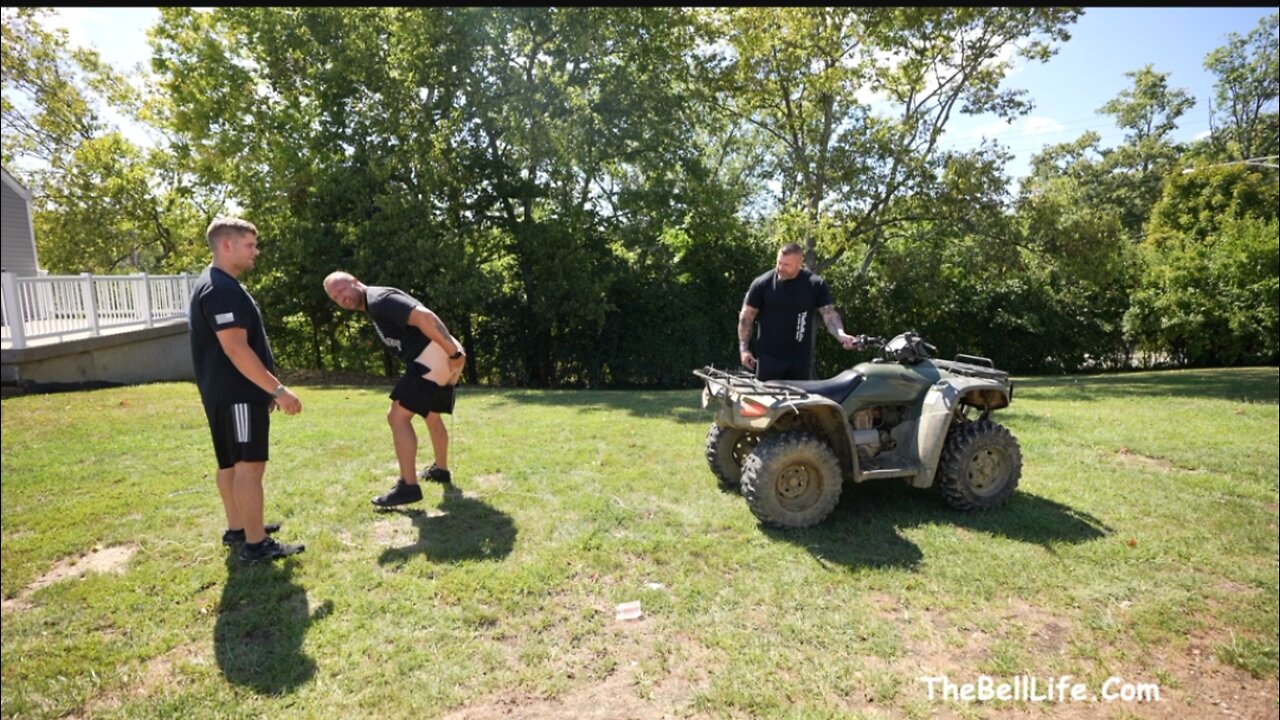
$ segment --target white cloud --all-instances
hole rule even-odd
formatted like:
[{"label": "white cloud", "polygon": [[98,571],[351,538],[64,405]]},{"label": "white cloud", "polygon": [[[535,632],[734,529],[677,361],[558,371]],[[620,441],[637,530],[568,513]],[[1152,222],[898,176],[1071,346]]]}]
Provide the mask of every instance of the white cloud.
[{"label": "white cloud", "polygon": [[1051,118],[1039,116],[1028,116],[1022,122],[1022,136],[1032,136],[1059,133],[1065,131],[1065,126],[1061,123]]},{"label": "white cloud", "polygon": [[[117,71],[130,75],[137,65],[141,65],[144,74],[150,59],[150,48],[146,42],[146,28],[158,21],[159,16],[157,8],[109,8],[63,7],[54,9],[40,20],[47,30],[65,29],[70,46],[96,50],[102,59],[113,66]],[[113,108],[103,103],[99,108],[104,119],[119,130],[129,140],[144,147],[152,147],[156,143],[142,128]],[[133,76],[134,85],[138,85],[138,79]]]},{"label": "white cloud", "polygon": [[67,31],[69,40],[72,45],[78,47],[88,47],[92,45],[87,28],[92,26],[94,17],[100,13],[92,8],[76,7],[64,7],[62,8],[53,8],[49,15],[41,17],[42,23],[47,29],[61,28]]},{"label": "white cloud", "polygon": [[967,132],[968,138],[975,141],[980,141],[995,138],[1010,131],[1012,127],[1009,123],[1002,119],[997,119],[988,123],[975,126]]},{"label": "white cloud", "polygon": [[139,64],[147,65],[150,58],[150,48],[147,43],[146,29],[159,20],[159,11],[156,7],[112,8],[64,7],[54,9],[44,20],[44,25],[48,28],[60,27],[66,30],[71,46],[97,50],[104,61],[111,63],[118,71],[129,71]]}]

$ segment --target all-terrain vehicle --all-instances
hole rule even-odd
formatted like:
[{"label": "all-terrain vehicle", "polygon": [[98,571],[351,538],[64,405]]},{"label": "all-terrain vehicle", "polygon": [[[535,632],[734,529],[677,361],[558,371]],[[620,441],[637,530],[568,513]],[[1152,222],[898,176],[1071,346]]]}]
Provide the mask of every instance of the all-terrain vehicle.
[{"label": "all-terrain vehicle", "polygon": [[887,340],[859,335],[862,346],[880,348],[880,356],[823,381],[758,381],[750,374],[705,367],[693,373],[704,380],[702,407],[715,410],[715,419],[706,436],[706,459],[723,489],[742,493],[754,515],[765,524],[792,528],[807,527],[823,521],[836,507],[845,480],[860,482],[880,478],[901,478],[914,487],[938,486],[949,505],[962,510],[985,510],[1002,505],[1015,490],[1021,475],[1021,454],[1017,439],[990,416],[1011,403],[1014,383],[988,358],[960,354],[952,360],[932,359],[928,350],[937,350],[912,331]]}]

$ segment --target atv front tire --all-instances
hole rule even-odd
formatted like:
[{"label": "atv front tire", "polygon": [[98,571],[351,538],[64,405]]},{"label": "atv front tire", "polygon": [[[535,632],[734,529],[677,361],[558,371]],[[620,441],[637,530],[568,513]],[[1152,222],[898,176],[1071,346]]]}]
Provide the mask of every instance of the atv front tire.
[{"label": "atv front tire", "polygon": [[742,465],[746,457],[751,453],[759,439],[758,435],[738,428],[722,427],[716,424],[712,424],[706,435],[705,453],[708,464],[722,490],[736,494],[741,492],[741,483]]},{"label": "atv front tire", "polygon": [[945,499],[952,507],[967,511],[992,509],[1005,503],[1017,487],[1020,478],[1022,461],[1019,446],[1013,435],[1002,425],[988,419],[955,425],[948,437],[941,460],[936,481]]},{"label": "atv front tire", "polygon": [[843,480],[838,459],[828,443],[813,434],[802,432],[787,432],[762,438],[744,463],[741,483],[742,491],[753,514],[764,524],[789,528],[802,528],[818,524],[833,511],[839,499]]}]

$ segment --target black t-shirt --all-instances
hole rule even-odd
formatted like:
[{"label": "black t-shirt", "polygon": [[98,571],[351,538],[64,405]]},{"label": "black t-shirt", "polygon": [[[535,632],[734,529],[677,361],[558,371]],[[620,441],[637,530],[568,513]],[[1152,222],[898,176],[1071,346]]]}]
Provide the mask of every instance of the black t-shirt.
[{"label": "black t-shirt", "polygon": [[744,303],[759,310],[757,317],[760,327],[756,354],[784,358],[806,358],[811,351],[815,320],[814,311],[833,303],[829,288],[823,278],[802,268],[794,279],[784,281],[778,278],[776,268],[757,277],[748,289]]},{"label": "black t-shirt", "polygon": [[366,310],[376,330],[383,342],[394,350],[407,366],[415,360],[431,341],[416,327],[409,325],[410,314],[414,308],[423,305],[418,300],[396,288],[376,286],[366,286]]},{"label": "black t-shirt", "polygon": [[217,331],[232,328],[243,328],[246,332],[248,344],[269,371],[274,372],[274,361],[263,323],[260,308],[240,282],[227,273],[211,265],[204,270],[195,285],[188,311],[188,323],[195,376],[204,406],[214,406],[241,403],[268,403],[272,396],[241,374],[223,350],[217,336]]}]

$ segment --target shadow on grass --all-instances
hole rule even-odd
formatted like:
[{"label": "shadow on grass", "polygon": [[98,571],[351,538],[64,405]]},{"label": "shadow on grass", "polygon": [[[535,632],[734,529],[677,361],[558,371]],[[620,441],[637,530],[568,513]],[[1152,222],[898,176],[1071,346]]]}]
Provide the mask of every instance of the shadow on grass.
[{"label": "shadow on grass", "polygon": [[411,518],[419,533],[419,540],[412,545],[384,550],[379,557],[379,564],[403,563],[417,554],[438,562],[457,562],[467,560],[491,560],[504,558],[512,552],[518,531],[511,517],[478,499],[466,496],[453,484],[445,484],[443,497],[439,507],[443,514],[430,516],[422,510],[393,508],[383,512],[403,515]]},{"label": "shadow on grass", "polygon": [[[469,385],[464,383],[457,386],[457,401],[460,408],[464,408],[468,397],[498,396],[515,403],[571,408],[577,411],[610,411],[623,410],[637,417],[670,419],[680,423],[711,423],[712,415],[700,407],[701,387],[694,389],[646,390],[626,389],[606,390],[503,388]],[[286,384],[329,390],[348,390],[389,393],[398,378],[386,378],[378,376],[347,373],[294,370],[285,372]]]},{"label": "shadow on grass", "polygon": [[1054,398],[1066,399],[1099,400],[1138,396],[1145,397],[1185,397],[1275,404],[1280,393],[1280,374],[1275,367],[1252,367],[1189,370],[1150,371],[1086,376],[1063,376],[1016,379],[1015,404],[1018,391],[1040,394],[1047,392]]},{"label": "shadow on grass", "polygon": [[577,412],[624,411],[636,417],[665,419],[684,424],[710,423],[714,417],[710,412],[701,408],[701,389],[655,391],[651,390],[503,390],[509,400],[516,403],[572,408]]},{"label": "shadow on grass", "polygon": [[227,559],[228,577],[217,611],[218,615],[214,631],[215,653],[218,667],[230,684],[246,687],[260,694],[281,695],[292,692],[315,675],[317,664],[302,652],[303,637],[311,623],[332,613],[332,601],[326,601],[313,609],[309,607],[306,591],[292,580],[293,561],[244,565],[232,551]]},{"label": "shadow on grass", "polygon": [[857,485],[846,485],[836,512],[818,526],[802,529],[762,528],[769,538],[802,546],[820,560],[853,568],[900,568],[916,570],[924,557],[918,546],[900,534],[900,529],[926,525],[947,525],[1042,546],[1052,553],[1056,545],[1086,542],[1110,535],[1113,530],[1093,516],[1045,498],[1020,491],[1016,492],[1005,506],[988,512],[968,513],[950,508],[935,491],[906,487],[897,481],[873,482]]}]

